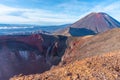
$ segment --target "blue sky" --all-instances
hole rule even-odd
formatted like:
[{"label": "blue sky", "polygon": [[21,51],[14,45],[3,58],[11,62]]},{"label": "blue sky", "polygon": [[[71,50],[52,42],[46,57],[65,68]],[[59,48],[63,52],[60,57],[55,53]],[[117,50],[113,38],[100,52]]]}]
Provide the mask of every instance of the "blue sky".
[{"label": "blue sky", "polygon": [[92,12],[103,12],[107,13],[119,21],[120,21],[120,0],[0,0],[0,23],[4,23],[19,24],[31,24],[48,25],[58,25],[62,24],[73,23],[81,18],[86,15]]}]

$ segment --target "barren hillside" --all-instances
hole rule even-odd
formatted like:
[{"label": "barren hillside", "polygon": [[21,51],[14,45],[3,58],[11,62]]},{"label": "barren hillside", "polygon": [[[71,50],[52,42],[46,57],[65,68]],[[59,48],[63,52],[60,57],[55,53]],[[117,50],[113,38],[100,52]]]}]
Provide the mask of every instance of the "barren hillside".
[{"label": "barren hillside", "polygon": [[99,34],[95,36],[90,36],[82,37],[76,38],[78,37],[69,37],[67,41],[68,44],[69,42],[69,46],[67,43],[67,48],[65,54],[63,55],[61,63],[60,62],[59,66],[54,67],[49,71],[46,72],[42,74],[37,74],[25,76],[23,75],[22,77],[21,75],[13,78],[10,80],[31,80],[35,79],[44,80],[119,80],[120,78],[120,63],[119,65],[120,57],[120,34],[120,29],[118,28],[116,28],[103,33]]},{"label": "barren hillside", "polygon": [[87,58],[83,60],[78,60],[73,63],[67,65],[61,68],[59,68],[53,69],[42,74],[31,75],[27,76],[18,76],[11,79],[12,80],[120,80],[120,62],[119,64],[120,60],[120,51],[112,51],[114,52],[107,53],[103,55],[99,56],[95,56],[90,58]]},{"label": "barren hillside", "polygon": [[120,29],[118,28],[114,29],[113,29],[97,35],[95,36],[84,37],[76,38],[71,38],[73,39],[69,40],[70,38],[68,39],[69,43],[69,47],[67,48],[65,53],[62,58],[62,61],[61,61],[63,64],[68,63],[77,59],[83,59],[87,57],[98,55],[99,55],[109,52],[116,50],[119,50],[120,48]]}]

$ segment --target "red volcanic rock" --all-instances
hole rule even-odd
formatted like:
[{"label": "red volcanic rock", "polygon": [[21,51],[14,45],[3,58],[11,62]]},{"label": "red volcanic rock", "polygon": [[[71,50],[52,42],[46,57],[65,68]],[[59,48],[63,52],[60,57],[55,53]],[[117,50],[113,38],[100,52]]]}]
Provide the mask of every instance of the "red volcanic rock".
[{"label": "red volcanic rock", "polygon": [[66,47],[65,43],[67,38],[66,37],[58,36],[54,36],[39,34],[33,34],[31,35],[20,35],[14,36],[16,35],[8,36],[0,36],[0,69],[0,80],[7,80],[11,77],[15,75],[24,74],[26,75],[29,74],[41,73],[45,71],[50,69],[52,66],[53,65],[57,65],[59,62],[64,52]]},{"label": "red volcanic rock", "polygon": [[116,28],[94,36],[76,37],[69,37],[67,41],[67,46],[68,46],[64,55],[63,56],[62,61],[67,63],[66,65],[58,66],[55,67],[50,70],[45,72],[41,74],[33,74],[26,76],[20,76],[11,78],[11,80],[17,80],[15,79],[24,80],[40,79],[43,80],[106,80],[120,80],[120,43],[120,29],[118,28]]},{"label": "red volcanic rock", "polygon": [[16,76],[10,79],[11,80],[40,80],[38,79],[43,80],[120,80],[120,62],[119,64],[120,60],[120,51],[118,50],[119,51],[115,51],[108,53],[107,53],[103,55],[95,56],[91,57],[81,60],[74,61],[74,63],[72,63],[65,65],[66,66],[56,68],[45,72],[46,73],[40,74],[30,75],[24,76],[26,75],[20,76],[22,75]]},{"label": "red volcanic rock", "polygon": [[0,39],[1,41],[2,39],[3,43],[7,41],[18,41],[23,42],[32,46],[36,46],[40,51],[44,51],[42,49],[42,44],[40,43],[43,43],[43,37],[42,39],[41,35],[37,34],[31,34],[33,35],[23,36],[25,35],[21,36],[1,36]]},{"label": "red volcanic rock", "polygon": [[44,56],[42,56],[43,48],[42,49],[43,37],[42,39],[41,35],[37,34],[32,34],[34,35],[20,36],[1,36],[0,39],[0,67],[1,65],[0,70],[0,79],[2,80],[6,80],[10,77],[15,75],[22,74],[39,73],[44,71],[48,69],[49,69],[50,66],[46,64],[46,61]]}]

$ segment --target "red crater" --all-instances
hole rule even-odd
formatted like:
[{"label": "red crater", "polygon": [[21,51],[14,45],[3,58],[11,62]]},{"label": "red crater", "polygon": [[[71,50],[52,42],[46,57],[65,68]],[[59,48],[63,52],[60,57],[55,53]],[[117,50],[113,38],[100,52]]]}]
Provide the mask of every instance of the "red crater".
[{"label": "red crater", "polygon": [[[41,73],[45,71],[50,69],[52,66],[53,65],[57,65],[59,62],[64,52],[66,47],[65,43],[66,37],[58,36],[53,36],[41,34],[34,34],[30,35],[14,35],[4,36],[0,36],[0,69],[0,80],[7,80],[11,77],[15,75],[23,74],[27,75],[30,74]],[[59,51],[59,55],[58,53]]]}]

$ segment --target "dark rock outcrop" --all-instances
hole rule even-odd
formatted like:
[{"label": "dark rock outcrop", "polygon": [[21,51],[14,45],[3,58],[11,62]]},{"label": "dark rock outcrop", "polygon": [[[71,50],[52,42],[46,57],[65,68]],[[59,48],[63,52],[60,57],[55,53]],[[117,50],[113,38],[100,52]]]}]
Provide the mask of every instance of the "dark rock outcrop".
[{"label": "dark rock outcrop", "polygon": [[82,28],[74,28],[70,27],[69,32],[71,35],[72,36],[83,36],[90,35],[94,35],[97,34],[93,31],[88,29]]}]

